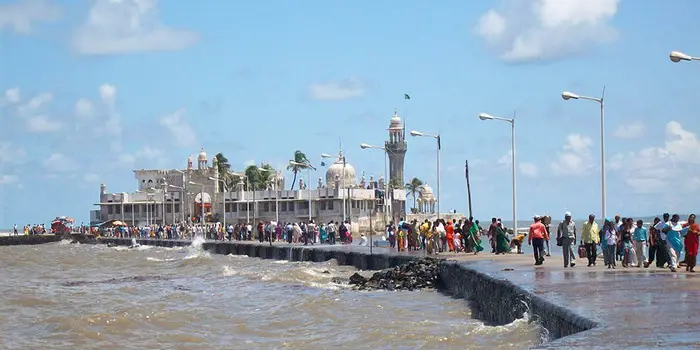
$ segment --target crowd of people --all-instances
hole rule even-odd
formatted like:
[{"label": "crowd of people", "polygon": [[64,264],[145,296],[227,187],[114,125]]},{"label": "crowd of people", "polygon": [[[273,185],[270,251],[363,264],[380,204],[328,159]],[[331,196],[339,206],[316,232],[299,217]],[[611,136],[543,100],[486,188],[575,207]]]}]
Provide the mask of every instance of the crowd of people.
[{"label": "crowd of people", "polygon": [[[616,269],[618,260],[623,268],[633,267],[646,268],[655,263],[657,268],[668,268],[675,273],[678,267],[684,266],[687,272],[695,272],[696,260],[698,252],[698,238],[700,234],[700,226],[696,221],[695,213],[690,215],[684,223],[678,214],[671,215],[667,213],[653,219],[653,222],[646,226],[643,220],[636,220],[616,215],[613,220],[605,218],[600,228],[592,213],[579,231],[571,216],[571,212],[566,212],[556,231],[556,245],[562,247],[564,267],[567,268],[576,266],[576,255],[575,248],[578,241],[578,257],[586,259],[589,267],[597,264],[598,248],[602,249],[604,265],[609,269]],[[550,232],[549,224],[544,222],[540,216],[534,216],[534,222],[529,229],[528,243],[533,246],[535,265],[541,265],[544,261],[544,242],[549,242]]]},{"label": "crowd of people", "polygon": [[135,226],[121,226],[103,228],[101,234],[106,237],[129,238],[185,239],[192,239],[198,236],[212,240],[246,241],[273,242],[302,243],[306,245],[311,244],[352,244],[351,224],[347,221],[341,223],[334,221],[318,224],[313,220],[306,222],[296,222],[278,223],[274,221],[259,221],[255,226],[250,223],[241,223],[225,225],[220,223],[202,224],[148,225],[139,227]]}]

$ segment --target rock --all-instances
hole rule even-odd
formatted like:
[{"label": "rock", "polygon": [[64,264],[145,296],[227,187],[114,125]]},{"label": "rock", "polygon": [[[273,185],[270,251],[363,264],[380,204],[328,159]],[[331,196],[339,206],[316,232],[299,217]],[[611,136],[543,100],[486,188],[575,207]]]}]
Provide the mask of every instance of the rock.
[{"label": "rock", "polygon": [[331,272],[327,270],[325,270],[321,273],[326,274],[331,274]]},{"label": "rock", "polygon": [[344,284],[349,283],[348,280],[341,277],[335,277],[331,278],[331,283],[340,284]]},{"label": "rock", "polygon": [[354,285],[357,290],[375,290],[379,289],[392,290],[406,290],[410,291],[437,287],[439,276],[439,266],[441,260],[430,258],[421,258],[402,265],[376,272],[371,278],[367,279],[356,273],[351,278],[350,284]]},{"label": "rock", "polygon": [[367,279],[363,276],[358,273],[354,273],[349,279],[349,284],[354,285],[364,285],[367,283]]}]

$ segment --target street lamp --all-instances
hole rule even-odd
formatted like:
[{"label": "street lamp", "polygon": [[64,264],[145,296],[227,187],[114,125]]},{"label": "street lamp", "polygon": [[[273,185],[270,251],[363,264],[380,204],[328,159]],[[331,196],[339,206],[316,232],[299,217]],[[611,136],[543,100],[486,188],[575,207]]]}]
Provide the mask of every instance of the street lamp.
[{"label": "street lamp", "polygon": [[[149,210],[150,205],[150,201],[148,197],[153,195],[153,193],[146,191],[137,190],[136,192],[139,193],[145,193],[146,195],[146,226],[150,226],[150,222],[149,218],[150,208]],[[151,187],[149,188],[146,189],[152,191],[155,189]]]},{"label": "street lamp", "polygon": [[410,135],[414,137],[431,137],[436,139],[437,145],[437,157],[436,161],[437,165],[437,218],[440,219],[440,152],[441,146],[440,135],[436,133],[436,135],[424,133],[417,131],[410,131]]},{"label": "street lamp", "polygon": [[[167,184],[167,186],[173,188],[181,190],[181,193],[183,193],[183,196],[180,198],[181,206],[180,210],[182,214],[183,209],[182,207],[184,204],[182,197],[184,197],[184,185],[183,187],[171,185],[172,184]],[[173,218],[173,224],[175,224],[175,203],[174,198],[171,199],[173,199],[171,203],[173,212],[172,214]],[[184,222],[184,216],[182,219],[182,222]]]},{"label": "street lamp", "polygon": [[289,164],[301,167],[302,168],[306,168],[307,170],[307,175],[308,197],[308,218],[310,223],[312,218],[311,211],[311,187],[309,186],[310,182],[310,173],[311,169],[316,170],[311,164],[306,163],[302,163],[291,161],[289,161]]},{"label": "street lamp", "polygon": [[[275,192],[275,219],[278,224],[279,224],[279,218],[278,197],[278,192],[277,179],[275,178],[273,182],[273,184]],[[258,168],[258,171],[265,172],[273,172],[273,169],[264,168],[260,167],[262,168]],[[277,174],[275,171],[275,176],[277,176]]]},{"label": "street lamp", "polygon": [[345,223],[346,219],[346,211],[347,213],[346,206],[345,177],[346,159],[341,150],[341,152],[339,156],[334,156],[329,154],[323,153],[321,155],[322,158],[337,158],[342,161],[343,167],[342,165],[341,178],[341,188],[342,190],[338,192],[343,194],[341,198],[342,202],[342,212],[343,210],[342,218],[342,222]]},{"label": "street lamp", "polygon": [[222,198],[223,218],[223,227],[225,231],[226,229],[226,194],[228,190],[226,186],[225,179],[210,177],[209,176],[209,180],[221,182],[223,191],[222,192]]},{"label": "street lamp", "polygon": [[700,58],[698,57],[694,57],[678,51],[671,51],[669,55],[670,60],[675,63],[677,63],[683,60],[683,61],[700,60]]},{"label": "street lamp", "polygon": [[[498,120],[507,122],[511,124],[511,142],[512,164],[512,199],[513,221],[513,234],[517,235],[518,224],[517,220],[516,179],[516,157],[515,140],[514,125],[515,119],[513,118],[509,119],[509,118],[496,117],[485,113],[479,114],[479,119],[483,121],[488,120]],[[515,111],[513,116],[515,117]]]},{"label": "street lamp", "polygon": [[386,216],[388,212],[388,205],[389,201],[387,201],[389,189],[389,185],[387,167],[388,152],[385,147],[375,146],[363,143],[359,146],[363,149],[377,149],[385,151],[384,164],[385,181],[384,196],[384,221],[386,221]]},{"label": "street lamp", "polygon": [[565,100],[576,99],[574,100],[582,99],[596,102],[600,104],[600,122],[601,144],[601,175],[602,209],[602,216],[606,218],[606,185],[605,150],[604,116],[604,105],[605,87],[603,87],[601,98],[582,96],[566,91],[562,92],[561,96]]},{"label": "street lamp", "polygon": [[187,186],[186,172],[183,171],[178,169],[172,169],[176,172],[180,173],[181,175],[182,182],[183,186],[181,188],[180,186],[182,196],[180,199],[181,209],[180,207],[182,221],[184,224],[185,220],[185,208],[184,208],[186,200]]},{"label": "street lamp", "polygon": [[244,173],[236,173],[232,172],[231,175],[241,178],[245,178],[246,180],[246,199],[245,197],[246,205],[246,225],[250,224],[250,213],[249,202],[247,196],[247,192],[249,189],[249,181],[248,176]]}]

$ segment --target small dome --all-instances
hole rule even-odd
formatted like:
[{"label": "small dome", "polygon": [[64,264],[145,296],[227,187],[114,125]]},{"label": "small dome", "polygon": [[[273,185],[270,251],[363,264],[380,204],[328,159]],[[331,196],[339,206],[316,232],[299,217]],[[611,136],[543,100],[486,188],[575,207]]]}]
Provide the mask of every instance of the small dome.
[{"label": "small dome", "polygon": [[391,119],[389,128],[392,129],[402,129],[403,127],[403,125],[401,119],[398,115],[397,111],[395,110],[393,117]]},{"label": "small dome", "polygon": [[198,159],[200,161],[206,161],[207,159],[207,155],[203,148],[202,148],[199,154]]},{"label": "small dome", "polygon": [[432,199],[434,198],[434,194],[433,189],[427,184],[425,184],[420,187],[419,192],[419,196],[424,199]]},{"label": "small dome", "polygon": [[[342,159],[339,159],[331,165],[330,165],[326,173],[326,183],[328,187],[332,187],[334,185],[336,176],[339,178],[341,187],[343,184],[343,163]],[[346,162],[344,171],[345,177],[345,187],[357,184],[356,183],[356,175],[354,167]]]}]

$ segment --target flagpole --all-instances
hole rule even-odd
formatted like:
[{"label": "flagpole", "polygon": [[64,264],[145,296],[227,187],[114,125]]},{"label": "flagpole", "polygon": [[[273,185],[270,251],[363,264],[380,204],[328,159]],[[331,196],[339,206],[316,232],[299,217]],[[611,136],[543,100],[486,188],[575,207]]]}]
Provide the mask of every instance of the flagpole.
[{"label": "flagpole", "polygon": [[465,163],[465,168],[466,184],[468,204],[469,217],[473,217],[472,208],[471,195],[470,186],[469,173],[468,160],[466,160]]}]

